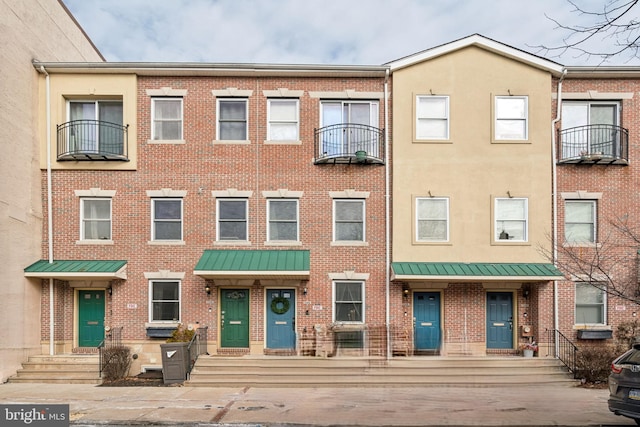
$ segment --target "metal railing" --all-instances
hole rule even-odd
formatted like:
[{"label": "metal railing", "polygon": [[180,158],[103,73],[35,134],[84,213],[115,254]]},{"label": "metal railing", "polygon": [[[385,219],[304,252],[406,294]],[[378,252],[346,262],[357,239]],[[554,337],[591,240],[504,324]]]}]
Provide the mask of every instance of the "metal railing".
[{"label": "metal railing", "polygon": [[110,349],[122,347],[122,343],[121,339],[123,327],[115,327],[117,328],[112,328],[102,341],[98,346],[99,360],[99,373],[101,376],[103,372],[109,361],[105,356],[105,352]]},{"label": "metal railing", "polygon": [[128,129],[129,125],[125,125],[96,120],[76,120],[57,125],[57,161],[98,160],[107,160],[128,161]]},{"label": "metal railing", "polygon": [[611,163],[617,160],[628,161],[628,130],[619,126],[613,125],[600,124],[598,125],[588,125],[559,130],[559,147],[558,154],[560,163],[569,161],[578,162],[606,162]]},{"label": "metal railing", "polygon": [[315,163],[373,163],[380,164],[384,162],[384,151],[385,147],[383,130],[372,126],[354,123],[343,123],[331,125],[314,130],[314,141],[316,157]]},{"label": "metal railing", "polygon": [[200,327],[196,329],[196,333],[194,334],[187,347],[187,352],[189,359],[189,366],[187,372],[187,376],[190,373],[198,357],[203,354],[208,354],[207,342],[208,336],[208,327]]},{"label": "metal railing", "polygon": [[575,344],[559,331],[555,329],[545,331],[547,332],[547,341],[549,344],[548,351],[553,351],[553,355],[565,365],[575,378],[577,378],[577,355],[578,349]]}]

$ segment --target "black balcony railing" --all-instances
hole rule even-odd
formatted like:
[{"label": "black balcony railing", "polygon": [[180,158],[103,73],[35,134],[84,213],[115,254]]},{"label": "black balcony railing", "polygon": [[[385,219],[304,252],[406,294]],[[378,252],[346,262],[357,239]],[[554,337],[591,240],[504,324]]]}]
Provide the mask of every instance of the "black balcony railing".
[{"label": "black balcony railing", "polygon": [[128,161],[128,126],[109,122],[94,120],[75,120],[57,126],[57,161],[89,161],[102,160]]},{"label": "black balcony railing", "polygon": [[328,163],[358,163],[383,164],[385,147],[384,140],[384,131],[375,127],[361,124],[349,123],[342,123],[315,129],[315,149],[316,155],[315,164]]},{"label": "black balcony railing", "polygon": [[628,130],[619,126],[602,124],[600,125],[589,125],[570,128],[559,131],[558,144],[558,159],[560,163],[615,164],[628,164]]}]

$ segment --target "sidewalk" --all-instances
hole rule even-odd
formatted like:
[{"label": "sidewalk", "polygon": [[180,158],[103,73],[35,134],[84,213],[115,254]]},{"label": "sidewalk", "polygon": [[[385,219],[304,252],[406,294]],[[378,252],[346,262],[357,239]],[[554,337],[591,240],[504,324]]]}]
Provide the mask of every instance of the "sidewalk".
[{"label": "sidewalk", "polygon": [[233,388],[169,387],[99,387],[91,385],[55,384],[7,384],[0,385],[0,404],[69,404],[71,424],[76,426],[110,424],[117,425],[184,424],[274,426],[290,425],[337,426],[586,426],[636,425],[633,420],[613,415],[607,408],[608,390],[555,385],[518,387],[403,387],[375,388]]}]

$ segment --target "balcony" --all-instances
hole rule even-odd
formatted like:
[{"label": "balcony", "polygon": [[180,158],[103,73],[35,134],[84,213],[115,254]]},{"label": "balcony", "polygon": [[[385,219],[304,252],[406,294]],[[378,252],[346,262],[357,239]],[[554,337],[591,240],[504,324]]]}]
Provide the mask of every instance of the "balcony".
[{"label": "balcony", "polygon": [[338,163],[347,164],[384,164],[384,131],[378,128],[362,124],[348,123],[342,123],[315,129],[315,151],[317,155],[314,162],[316,164]]},{"label": "balcony", "polygon": [[128,126],[109,122],[94,120],[77,120],[57,125],[57,161],[128,161]]},{"label": "balcony", "polygon": [[579,164],[628,165],[628,130],[619,126],[602,124],[581,126],[560,130],[558,139],[559,143],[558,160],[560,164]]}]

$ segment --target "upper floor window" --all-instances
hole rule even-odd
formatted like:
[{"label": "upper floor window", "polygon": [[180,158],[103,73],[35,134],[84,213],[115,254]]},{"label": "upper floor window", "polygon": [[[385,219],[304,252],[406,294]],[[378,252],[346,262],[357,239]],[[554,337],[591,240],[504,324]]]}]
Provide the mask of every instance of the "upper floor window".
[{"label": "upper floor window", "polygon": [[[79,153],[89,157],[96,155],[98,160],[101,156],[120,156],[125,155],[125,128],[123,124],[123,101],[104,101],[100,100],[82,101],[68,101],[68,115],[69,121],[59,128],[58,132],[59,144],[59,154],[69,154],[73,156]],[[79,157],[73,157],[78,160],[87,158]]]},{"label": "upper floor window", "polygon": [[152,140],[183,140],[183,98],[174,98],[164,97],[162,98],[152,98]]},{"label": "upper floor window", "polygon": [[339,322],[343,322],[360,323],[364,322],[364,282],[354,281],[336,281],[334,284],[334,321]]},{"label": "upper floor window", "polygon": [[237,198],[235,199],[217,199],[217,232],[219,241],[248,241],[248,200]]},{"label": "upper floor window", "polygon": [[445,242],[449,240],[449,198],[440,198],[431,197],[427,198],[416,198],[416,240],[422,242]]},{"label": "upper floor window", "polygon": [[160,198],[158,199],[152,199],[152,240],[182,240],[182,229],[183,207],[182,199]]},{"label": "upper floor window", "polygon": [[267,199],[268,209],[268,232],[267,241],[299,241],[298,210],[298,199]]},{"label": "upper floor window", "polygon": [[112,214],[111,207],[111,198],[86,198],[84,197],[80,199],[81,207],[81,240],[111,240],[111,218]]},{"label": "upper floor window", "polygon": [[296,99],[268,99],[268,139],[272,141],[295,141],[299,139],[299,101]]},{"label": "upper floor window", "polygon": [[334,241],[365,241],[365,225],[364,221],[365,215],[365,200],[338,199],[334,201]]},{"label": "upper floor window", "polygon": [[217,125],[217,130],[218,140],[248,140],[248,122],[247,118],[248,100],[244,99],[231,98],[229,99],[217,99],[217,106],[218,116]]},{"label": "upper floor window", "polygon": [[524,96],[495,96],[495,140],[528,140],[528,97]]},{"label": "upper floor window", "polygon": [[449,96],[419,96],[416,97],[416,140],[444,140],[449,139]]},{"label": "upper floor window", "polygon": [[575,285],[575,324],[598,325],[606,324],[606,292],[599,287],[601,284],[597,287],[588,282],[577,282]]},{"label": "upper floor window", "polygon": [[567,200],[565,203],[565,240],[569,243],[596,243],[596,202],[592,200]]},{"label": "upper floor window", "polygon": [[508,241],[525,242],[528,240],[528,199],[524,198],[496,198],[495,202],[494,219],[495,217],[494,238],[496,242]]},{"label": "upper floor window", "polygon": [[150,291],[151,295],[150,302],[150,321],[167,322],[176,322],[180,321],[180,281],[172,280],[154,280],[150,282]]},{"label": "upper floor window", "polygon": [[621,144],[625,141],[623,131],[619,128],[620,120],[620,106],[619,102],[603,101],[563,101],[562,106],[561,151],[560,155],[562,159],[592,156],[624,157],[624,148]]}]

